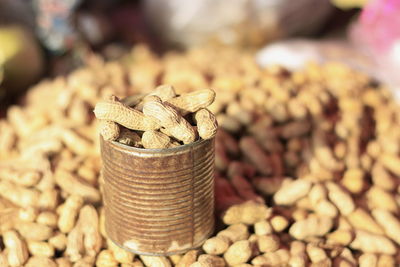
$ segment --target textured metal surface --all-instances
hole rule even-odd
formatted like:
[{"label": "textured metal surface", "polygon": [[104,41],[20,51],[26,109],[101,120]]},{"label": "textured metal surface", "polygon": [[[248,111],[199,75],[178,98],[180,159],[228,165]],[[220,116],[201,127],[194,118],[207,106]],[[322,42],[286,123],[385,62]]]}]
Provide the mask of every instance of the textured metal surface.
[{"label": "textured metal surface", "polygon": [[109,238],[121,247],[139,254],[156,255],[166,255],[183,252],[194,247],[199,247],[202,243],[214,231],[214,182],[213,178],[214,166],[214,139],[210,140],[202,140],[191,144],[169,149],[142,149],[125,146],[118,143],[101,140],[101,149],[103,164],[105,217],[106,229]]}]

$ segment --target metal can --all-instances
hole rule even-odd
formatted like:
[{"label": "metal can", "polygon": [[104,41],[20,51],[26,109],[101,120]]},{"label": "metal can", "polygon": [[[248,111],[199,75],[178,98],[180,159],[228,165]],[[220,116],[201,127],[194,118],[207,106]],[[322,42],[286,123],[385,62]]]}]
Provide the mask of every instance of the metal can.
[{"label": "metal can", "polygon": [[103,194],[105,210],[105,227],[108,237],[119,246],[136,254],[149,255],[168,255],[182,253],[193,248],[199,247],[214,232],[214,139],[206,140],[199,140],[193,143],[172,148],[164,149],[146,149],[131,147],[112,141],[104,141],[101,137],[101,152],[103,164]]}]

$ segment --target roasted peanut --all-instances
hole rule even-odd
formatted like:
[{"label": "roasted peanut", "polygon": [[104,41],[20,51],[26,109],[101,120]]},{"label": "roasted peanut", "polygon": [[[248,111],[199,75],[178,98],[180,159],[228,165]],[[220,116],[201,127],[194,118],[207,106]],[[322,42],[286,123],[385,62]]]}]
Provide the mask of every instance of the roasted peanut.
[{"label": "roasted peanut", "polygon": [[200,90],[189,93],[173,98],[169,99],[167,102],[174,106],[179,110],[180,114],[185,115],[189,113],[198,111],[202,108],[205,108],[212,104],[215,98],[215,91],[208,89],[203,89],[205,90]]},{"label": "roasted peanut", "polygon": [[3,234],[3,240],[4,244],[8,251],[7,256],[7,260],[9,265],[12,266],[20,266],[24,264],[27,260],[29,256],[26,244],[22,238],[14,231],[11,230],[4,233]]},{"label": "roasted peanut", "polygon": [[248,261],[251,256],[252,253],[250,244],[248,240],[243,240],[241,241],[237,241],[230,246],[226,252],[225,251],[224,257],[226,261],[229,265],[234,265],[244,263]]},{"label": "roasted peanut", "polygon": [[142,144],[144,148],[153,149],[158,149],[167,148],[171,146],[171,139],[166,135],[160,132],[156,131],[145,131],[142,136]]},{"label": "roasted peanut", "polygon": [[100,120],[100,133],[105,141],[112,141],[117,139],[120,133],[120,129],[117,123],[107,120]]},{"label": "roasted peanut", "polygon": [[223,216],[224,223],[229,224],[245,223],[246,224],[253,224],[258,221],[268,218],[270,214],[270,210],[264,205],[252,201],[248,201],[248,202],[230,207]]},{"label": "roasted peanut", "polygon": [[196,138],[196,134],[193,128],[182,116],[178,114],[176,110],[170,106],[159,102],[153,101],[149,101],[144,105],[143,110],[144,114],[150,117],[152,117],[159,121],[160,125],[164,127],[173,137],[185,143],[189,143],[193,142]]},{"label": "roasted peanut", "polygon": [[159,128],[159,125],[156,119],[146,116],[141,112],[124,105],[116,99],[97,103],[94,112],[98,119],[113,121],[129,129],[145,131],[146,130],[154,130]]},{"label": "roasted peanut", "polygon": [[202,139],[209,139],[215,136],[217,131],[218,125],[216,118],[209,110],[205,109],[201,109],[194,113],[194,121],[196,122],[197,128],[199,135]]}]

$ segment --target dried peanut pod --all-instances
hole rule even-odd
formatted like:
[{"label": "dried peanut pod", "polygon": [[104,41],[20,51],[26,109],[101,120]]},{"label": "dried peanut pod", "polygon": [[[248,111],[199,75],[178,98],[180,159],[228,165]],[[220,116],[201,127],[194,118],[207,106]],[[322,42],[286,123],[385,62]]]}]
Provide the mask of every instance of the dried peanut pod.
[{"label": "dried peanut pod", "polygon": [[15,226],[15,227],[21,235],[22,236],[26,239],[32,241],[43,241],[49,239],[52,235],[54,230],[50,227],[42,224],[31,222],[18,222]]},{"label": "dried peanut pod", "polygon": [[182,259],[182,255],[176,254],[172,255],[171,255],[168,257],[172,264],[175,265]]},{"label": "dried peanut pod", "polygon": [[53,246],[47,242],[35,241],[27,241],[28,249],[31,255],[41,257],[45,257],[50,258],[54,256],[55,250]]},{"label": "dried peanut pod", "polygon": [[252,182],[255,188],[264,195],[268,195],[266,196],[272,195],[278,191],[281,187],[284,181],[285,180],[281,177],[256,177],[252,179]]},{"label": "dried peanut pod", "polygon": [[169,99],[167,102],[176,107],[181,115],[185,115],[189,113],[195,112],[201,109],[201,108],[205,108],[212,104],[214,100],[216,95],[214,91],[209,89],[205,89],[203,90],[199,90],[189,93],[185,94]]},{"label": "dried peanut pod", "polygon": [[117,139],[120,133],[120,129],[117,123],[107,120],[100,120],[99,125],[100,130],[99,130],[104,140],[108,141],[112,141]]},{"label": "dried peanut pod", "polygon": [[305,267],[307,262],[308,262],[308,258],[306,252],[306,246],[303,242],[299,241],[292,241],[290,244],[290,253],[289,266],[294,267]]},{"label": "dried peanut pod", "polygon": [[117,137],[117,142],[127,145],[136,147],[140,147],[142,144],[141,137],[136,133],[135,132],[125,128],[122,128],[120,132],[118,139]]},{"label": "dried peanut pod", "polygon": [[94,112],[97,118],[100,119],[113,121],[129,129],[134,130],[144,131],[149,130],[155,130],[159,128],[159,124],[154,118],[146,116],[141,112],[124,105],[121,102],[110,100],[97,103],[95,107]]},{"label": "dried peanut pod", "polygon": [[48,243],[52,245],[56,250],[61,251],[65,250],[67,242],[67,238],[65,234],[61,233],[59,233],[49,238]]},{"label": "dried peanut pod", "polygon": [[377,162],[373,165],[372,169],[371,176],[373,184],[377,186],[382,188],[382,189],[390,191],[391,190],[396,186],[396,181],[394,177],[390,174],[383,165]]},{"label": "dried peanut pod", "polygon": [[333,218],[334,218],[338,215],[338,211],[337,209],[330,201],[326,200],[320,200],[314,207],[314,209],[317,214],[323,216],[327,216]]},{"label": "dried peanut pod", "polygon": [[231,225],[227,228],[221,231],[217,234],[217,237],[224,237],[229,239],[231,243],[238,241],[248,239],[249,235],[249,232],[247,227],[245,224],[239,223],[240,224],[235,224]]},{"label": "dried peanut pod", "polygon": [[224,171],[228,168],[230,161],[229,163],[229,158],[226,152],[225,148],[220,142],[216,142],[215,145],[215,165],[217,170]]},{"label": "dried peanut pod", "polygon": [[243,263],[247,262],[250,258],[252,254],[252,251],[250,243],[248,240],[242,240],[236,242],[232,244],[224,254],[224,258],[228,264],[229,265],[234,265]]},{"label": "dried peanut pod", "polygon": [[275,215],[277,216],[273,216],[270,220],[270,223],[272,227],[275,232],[281,232],[285,230],[289,224],[289,222],[285,217],[280,215]]},{"label": "dried peanut pod", "polygon": [[257,242],[258,246],[260,252],[265,252],[263,253],[269,252],[273,252],[279,249],[280,243],[280,242],[279,238],[275,235],[261,235],[263,236],[258,236]]},{"label": "dried peanut pod", "polygon": [[305,254],[301,254],[299,255],[292,255],[289,260],[288,263],[290,267],[306,267],[307,265],[307,260]]},{"label": "dried peanut pod", "polygon": [[153,92],[148,95],[153,95],[159,97],[163,103],[164,102],[167,101],[177,96],[176,95],[175,88],[171,85],[167,85],[161,85],[157,87],[156,88]]},{"label": "dried peanut pod", "polygon": [[57,168],[55,175],[55,180],[57,184],[61,187],[61,189],[70,194],[75,194],[83,197],[83,199],[92,203],[96,203],[100,201],[101,197],[100,193],[97,189],[85,182],[80,179],[69,172]]},{"label": "dried peanut pod", "polygon": [[330,182],[326,184],[326,185],[328,189],[328,196],[329,198],[332,202],[339,210],[341,214],[346,215],[350,214],[355,208],[355,205],[353,200],[350,194],[349,194],[342,188],[336,184],[332,182]]},{"label": "dried peanut pod", "polygon": [[380,209],[382,210],[377,209],[373,210],[372,209],[372,214],[375,219],[385,231],[386,235],[398,244],[400,244],[400,222],[398,216],[393,215],[392,213],[386,210]]},{"label": "dried peanut pod", "polygon": [[268,221],[266,220],[262,220],[257,222],[254,224],[254,231],[256,235],[268,235],[272,233],[272,227]]},{"label": "dried peanut pod", "polygon": [[111,250],[102,250],[97,257],[96,262],[96,266],[101,267],[118,267],[119,264],[117,260],[115,259]]},{"label": "dried peanut pod", "polygon": [[57,265],[53,260],[47,257],[41,256],[33,256],[32,258],[31,256],[24,266],[27,267],[36,267],[40,266],[53,267],[58,267],[56,266],[62,267],[66,267],[62,265]]},{"label": "dried peanut pod", "polygon": [[56,206],[60,203],[58,203],[59,195],[59,191],[54,189],[47,189],[43,191],[42,192],[39,198],[38,204],[38,208],[39,208],[43,210],[55,210]]},{"label": "dried peanut pod", "polygon": [[333,266],[357,266],[357,262],[353,255],[351,250],[346,247],[339,250],[340,249],[337,249],[330,253],[333,253],[333,263],[332,261]]},{"label": "dried peanut pod", "polygon": [[356,168],[352,168],[354,169],[349,169],[344,173],[343,178],[341,182],[346,189],[350,191],[352,193],[357,194],[361,192],[364,187],[364,173],[362,169]]},{"label": "dried peanut pod", "polygon": [[283,138],[288,139],[301,136],[307,134],[311,129],[311,124],[309,121],[303,120],[301,121],[295,121],[287,123],[283,126],[282,127],[280,133]]},{"label": "dried peanut pod", "polygon": [[313,216],[296,222],[292,224],[289,230],[289,234],[295,238],[299,240],[303,240],[309,237],[317,237],[322,236],[329,232],[333,225],[333,219],[326,217],[319,217]]},{"label": "dried peanut pod", "polygon": [[84,247],[83,240],[83,235],[82,231],[79,226],[75,226],[68,234],[67,238],[67,242],[65,252],[65,256],[69,256],[68,257],[71,262],[75,262],[81,259],[85,249]]},{"label": "dried peanut pod", "polygon": [[252,112],[241,107],[240,103],[238,102],[233,102],[235,101],[231,102],[230,102],[226,108],[226,111],[227,115],[231,116],[238,120],[241,124],[246,125],[250,125],[253,120],[254,117]]},{"label": "dried peanut pod", "polygon": [[[230,134],[222,129],[218,129],[216,137],[217,141],[222,143],[228,153],[228,154],[236,156],[239,155],[240,151],[238,144],[238,143],[234,137]],[[246,170],[246,174],[248,171],[250,172],[254,172],[253,174],[254,176],[255,171],[253,167],[249,164],[248,164],[241,162],[237,161],[235,162],[239,164]]]},{"label": "dried peanut pod", "polygon": [[258,265],[265,266],[263,265],[282,266],[286,266],[290,258],[290,255],[288,250],[284,249],[279,249],[278,251],[265,253],[260,256],[258,256],[251,261],[252,264],[258,266]]},{"label": "dried peanut pod", "polygon": [[377,267],[392,267],[396,266],[396,261],[394,257],[390,255],[387,255],[384,254],[380,255],[378,260]]},{"label": "dried peanut pod", "polygon": [[23,221],[30,222],[34,222],[37,218],[38,214],[38,210],[36,208],[32,207],[29,207],[21,209],[18,212],[18,219]]},{"label": "dried peanut pod", "polygon": [[224,253],[228,248],[230,244],[230,239],[226,238],[228,237],[220,236],[216,236],[206,240],[202,247],[204,251],[208,254],[213,255],[219,255]]},{"label": "dried peanut pod", "polygon": [[174,126],[178,124],[183,117],[171,106],[158,101],[150,101],[146,102],[143,108],[143,113],[147,116],[151,117],[159,121],[160,125],[164,127],[165,128],[169,128]]},{"label": "dried peanut pod", "polygon": [[358,263],[360,267],[376,267],[378,263],[378,256],[374,254],[370,253],[365,253],[361,255],[358,260]]},{"label": "dried peanut pod", "polygon": [[37,217],[36,222],[55,228],[57,226],[58,216],[53,212],[47,211],[43,211],[45,212],[41,212]]},{"label": "dried peanut pod", "polygon": [[81,208],[77,224],[83,236],[84,245],[85,251],[87,256],[91,256],[94,257],[100,250],[102,246],[102,239],[99,228],[99,220],[98,215],[96,209],[90,205],[86,205]]},{"label": "dried peanut pod", "polygon": [[86,139],[76,133],[75,131],[67,129],[63,129],[60,134],[60,138],[63,143],[72,151],[78,155],[87,155],[91,153],[92,149],[92,144]]},{"label": "dried peanut pod", "polygon": [[26,170],[24,167],[20,166],[13,166],[13,164],[7,165],[9,164],[0,164],[0,179],[8,180],[9,181],[14,183],[18,185],[25,186],[27,187],[34,186],[39,182],[42,177],[42,175],[39,170],[34,170],[27,168]]},{"label": "dried peanut pod", "polygon": [[38,201],[40,197],[40,195],[39,191],[33,188],[28,188],[20,186],[17,185],[6,180],[0,180],[0,196],[8,200],[14,204],[23,207],[25,207],[33,205],[34,206],[38,204]]},{"label": "dried peanut pod", "polygon": [[2,147],[2,149],[0,152],[0,158],[2,158],[3,152],[5,156],[11,151],[14,146],[16,142],[16,138],[17,138],[15,131],[11,125],[6,121],[4,120],[0,120],[0,147]]},{"label": "dried peanut pod", "polygon": [[306,245],[306,251],[312,263],[316,263],[320,262],[324,260],[328,257],[325,251],[321,248],[314,244],[310,243]]},{"label": "dried peanut pod", "polygon": [[196,122],[197,128],[199,135],[202,139],[209,139],[215,136],[217,132],[218,126],[218,122],[217,124],[216,118],[209,110],[205,109],[201,109],[194,113],[194,121]]},{"label": "dried peanut pod", "polygon": [[95,262],[96,262],[96,258],[92,256],[84,256],[84,257],[78,260],[74,263],[74,267],[79,266],[85,267],[89,267],[94,266]]},{"label": "dried peanut pod", "polygon": [[144,264],[139,259],[135,259],[132,263],[125,263],[121,264],[121,267],[144,267]]},{"label": "dried peanut pod", "polygon": [[166,148],[170,147],[171,139],[166,135],[158,131],[145,131],[142,136],[142,143],[144,148],[151,149],[159,149]]},{"label": "dried peanut pod", "polygon": [[198,256],[199,252],[198,250],[190,250],[182,256],[180,260],[179,260],[175,266],[178,267],[185,267],[189,266],[195,262]]},{"label": "dried peanut pod", "polygon": [[383,229],[380,226],[369,213],[364,210],[360,208],[358,208],[355,210],[347,216],[348,221],[355,229],[362,230],[377,234],[383,235],[384,233]]},{"label": "dried peanut pod", "polygon": [[395,199],[394,195],[387,191],[377,186],[372,186],[366,193],[367,203],[369,208],[372,209],[381,209],[388,210],[388,211],[396,213],[398,210],[398,206]]},{"label": "dried peanut pod", "polygon": [[379,159],[383,166],[384,166],[389,170],[398,176],[400,175],[400,158],[396,155],[386,153],[382,155],[381,155]]},{"label": "dried peanut pod", "polygon": [[266,205],[254,202],[255,201],[249,201],[242,204],[232,206],[224,213],[223,218],[224,223],[229,225],[234,224],[242,223],[247,224],[253,224],[261,220],[268,218],[270,215],[271,211]]},{"label": "dried peanut pod", "polygon": [[5,252],[6,252],[5,250],[1,252],[0,255],[0,266],[8,267],[9,266],[7,256]]},{"label": "dried peanut pod", "polygon": [[3,235],[3,241],[6,248],[8,250],[7,257],[8,264],[12,267],[15,266],[20,266],[24,264],[27,260],[29,256],[26,244],[22,238],[14,231],[10,230],[11,231],[4,232]]},{"label": "dried peanut pod", "polygon": [[149,256],[141,255],[140,258],[145,265],[148,266],[153,266],[166,267],[170,267],[172,266],[168,258],[161,256]]},{"label": "dried peanut pod", "polygon": [[195,141],[196,137],[196,133],[193,127],[172,107],[167,104],[162,103],[154,101],[150,101],[144,104],[143,113],[158,120],[161,126],[165,128],[169,132],[171,136],[178,140],[183,141],[185,144],[190,143]]},{"label": "dried peanut pod", "polygon": [[239,146],[241,150],[245,157],[249,159],[249,160],[256,168],[259,173],[263,175],[270,175],[272,172],[272,165],[269,158],[266,153],[262,150],[253,137],[242,137],[239,143]]},{"label": "dried peanut pod", "polygon": [[245,200],[252,200],[259,203],[265,203],[264,199],[255,192],[249,181],[242,176],[238,175],[236,175],[232,177],[231,176],[230,181],[231,183],[236,190],[239,196]]},{"label": "dried peanut pod", "polygon": [[142,99],[147,95],[143,93],[144,94],[137,94],[131,95],[122,99],[121,98],[121,103],[122,103],[127,106],[132,107],[133,107],[140,103]]},{"label": "dried peanut pod", "polygon": [[226,265],[224,259],[218,256],[212,255],[203,254],[198,257],[198,261],[201,265],[199,266],[206,266],[221,267],[225,267]]},{"label": "dried peanut pod", "polygon": [[237,119],[231,116],[229,116],[223,113],[221,113],[216,116],[216,119],[218,122],[219,127],[230,133],[237,133],[241,131],[242,125]]},{"label": "dried peanut pod", "polygon": [[395,245],[386,237],[382,235],[379,235],[360,230],[355,230],[355,238],[350,244],[350,248],[360,250],[366,253],[381,253],[385,254],[394,255],[397,251]]},{"label": "dried peanut pod", "polygon": [[327,243],[333,244],[337,244],[341,245],[346,246],[352,242],[354,238],[354,235],[352,231],[351,230],[343,229],[339,229],[327,235]]},{"label": "dried peanut pod", "polygon": [[[254,175],[256,171],[254,167],[252,165],[245,162],[236,161],[235,159],[235,161],[231,161],[229,164],[227,172],[228,178],[233,179],[231,178],[237,175],[241,175],[240,176],[252,178]],[[219,141],[220,140],[216,141],[219,142]]]},{"label": "dried peanut pod", "polygon": [[120,263],[131,263],[133,260],[135,256],[136,255],[132,253],[121,248],[115,244],[109,239],[107,239],[107,245],[109,250],[111,250],[115,260],[119,262]]},{"label": "dried peanut pod", "polygon": [[191,126],[186,120],[182,120],[179,124],[174,126],[174,127],[167,128],[168,130],[171,134],[171,136],[178,140],[182,141],[184,144],[188,144],[193,142],[197,139],[197,134],[194,127]]},{"label": "dried peanut pod", "polygon": [[64,204],[59,215],[58,223],[58,227],[61,232],[63,233],[67,233],[72,230],[75,224],[76,219],[80,209],[82,207],[83,203],[83,199],[81,196],[77,195],[72,195],[67,198],[67,199]]},{"label": "dried peanut pod", "polygon": [[310,181],[302,179],[298,179],[293,181],[287,182],[275,193],[274,198],[275,203],[279,205],[290,205],[294,203],[300,199],[301,198],[307,195],[311,188],[312,184]]},{"label": "dried peanut pod", "polygon": [[150,101],[154,101],[159,102],[161,103],[162,101],[159,96],[153,95],[148,95],[146,96],[134,107],[136,110],[143,111],[143,108],[144,104]]}]

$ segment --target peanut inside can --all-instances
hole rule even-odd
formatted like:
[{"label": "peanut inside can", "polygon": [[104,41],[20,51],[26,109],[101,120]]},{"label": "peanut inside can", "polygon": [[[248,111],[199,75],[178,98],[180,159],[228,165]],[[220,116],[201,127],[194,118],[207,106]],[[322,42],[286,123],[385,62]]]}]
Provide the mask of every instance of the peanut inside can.
[{"label": "peanut inside can", "polygon": [[214,138],[207,140],[199,140],[193,143],[173,148],[163,149],[146,149],[131,147],[112,141],[106,141],[101,137],[101,152],[103,164],[103,191],[105,210],[105,226],[108,237],[119,246],[134,253],[145,255],[168,255],[180,253],[200,246],[212,233],[214,229]]}]

